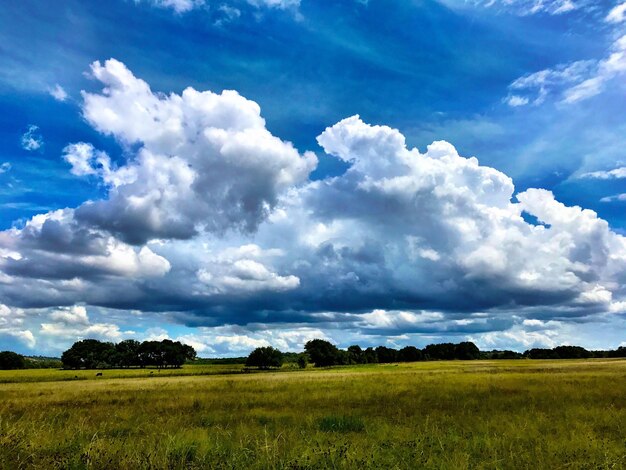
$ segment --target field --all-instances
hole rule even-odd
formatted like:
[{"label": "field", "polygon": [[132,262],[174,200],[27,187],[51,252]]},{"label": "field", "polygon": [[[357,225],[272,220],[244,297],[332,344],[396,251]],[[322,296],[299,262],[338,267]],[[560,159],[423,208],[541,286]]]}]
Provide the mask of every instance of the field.
[{"label": "field", "polygon": [[531,469],[626,468],[626,360],[550,361],[459,361],[314,369],[247,374],[237,370],[239,366],[187,366],[181,370],[149,374],[150,370],[106,371],[98,378],[94,371],[68,372],[52,370],[0,371],[0,467],[8,469],[31,468],[295,468],[440,468]]}]

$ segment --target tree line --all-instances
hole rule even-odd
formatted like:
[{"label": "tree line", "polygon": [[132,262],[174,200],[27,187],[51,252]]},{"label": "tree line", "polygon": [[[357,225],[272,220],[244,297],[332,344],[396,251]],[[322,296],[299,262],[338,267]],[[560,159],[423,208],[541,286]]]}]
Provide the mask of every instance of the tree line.
[{"label": "tree line", "polygon": [[626,347],[620,347],[616,350],[602,351],[590,351],[578,346],[560,346],[550,349],[533,348],[522,353],[508,350],[481,351],[473,342],[447,343],[431,344],[422,349],[412,346],[407,346],[400,349],[389,348],[384,346],[363,348],[357,345],[350,346],[346,350],[340,349],[329,341],[317,339],[306,342],[303,353],[284,353],[272,347],[260,347],[251,352],[245,362],[246,366],[264,369],[281,367],[284,362],[294,362],[304,369],[310,362],[316,367],[325,367],[339,365],[410,362],[442,360],[513,359],[574,359],[598,357],[626,357]]},{"label": "tree line", "polygon": [[53,368],[59,368],[63,365],[60,360],[56,358],[45,357],[41,356],[24,356],[11,351],[0,351],[0,370],[32,369]]},{"label": "tree line", "polygon": [[196,358],[196,351],[191,346],[167,339],[160,341],[145,341],[141,342],[131,339],[125,340],[118,343],[104,342],[93,339],[86,339],[74,343],[71,348],[64,352],[61,357],[62,366],[67,369],[83,369],[124,368],[137,367],[180,368],[185,362]]},{"label": "tree line", "polygon": [[578,346],[560,346],[553,348],[534,348],[521,353],[509,350],[482,351],[472,342],[430,344],[422,349],[412,346],[396,349],[383,346],[363,348],[353,345],[344,350],[325,340],[317,339],[306,342],[304,352],[283,352],[271,347],[256,348],[247,358],[196,359],[196,352],[193,347],[169,340],[140,342],[130,339],[116,344],[90,339],[77,342],[58,359],[38,356],[26,357],[11,351],[0,351],[0,370],[36,368],[56,368],[81,369],[143,367],[181,367],[186,361],[195,361],[201,364],[243,364],[264,369],[281,367],[283,363],[293,363],[304,369],[310,363],[317,367],[358,364],[428,361],[436,360],[515,359],[558,359],[613,358],[626,357],[626,347],[620,347],[614,350],[598,350],[590,351]]}]

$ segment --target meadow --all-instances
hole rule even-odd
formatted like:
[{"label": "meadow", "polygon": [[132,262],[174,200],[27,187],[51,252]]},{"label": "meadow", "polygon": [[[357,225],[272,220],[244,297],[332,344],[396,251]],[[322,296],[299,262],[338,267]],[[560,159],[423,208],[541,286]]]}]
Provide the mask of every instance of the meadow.
[{"label": "meadow", "polygon": [[181,369],[150,374],[145,370],[104,371],[100,378],[94,372],[46,370],[0,371],[0,467],[8,469],[31,468],[248,468],[355,468],[517,469],[626,468],[626,360],[545,360],[428,362],[280,371],[246,374],[235,366],[186,366]]}]

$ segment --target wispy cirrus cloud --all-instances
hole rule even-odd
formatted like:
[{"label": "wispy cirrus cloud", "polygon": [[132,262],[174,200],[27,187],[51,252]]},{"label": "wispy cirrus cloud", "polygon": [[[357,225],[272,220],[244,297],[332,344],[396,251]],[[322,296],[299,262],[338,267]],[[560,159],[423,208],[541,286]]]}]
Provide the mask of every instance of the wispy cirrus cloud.
[{"label": "wispy cirrus cloud", "polygon": [[135,0],[135,3],[147,2],[158,8],[168,8],[173,10],[177,13],[184,13],[192,10],[201,6],[205,5],[205,0]]},{"label": "wispy cirrus cloud", "polygon": [[626,34],[614,41],[606,57],[600,60],[585,60],[564,64],[520,77],[510,84],[509,88],[510,92],[504,101],[510,106],[515,107],[541,104],[550,97],[560,103],[571,104],[591,98],[603,92],[610,82],[626,73]]},{"label": "wispy cirrus cloud", "polygon": [[452,8],[457,8],[461,6],[469,6],[488,8],[493,10],[511,13],[522,16],[526,16],[539,14],[556,15],[561,15],[579,10],[584,10],[593,4],[588,0],[466,0],[462,2],[451,0],[442,0],[442,2]]},{"label": "wispy cirrus cloud", "polygon": [[623,23],[626,19],[626,2],[624,2],[619,4],[612,8],[606,17],[606,22],[611,23]]},{"label": "wispy cirrus cloud", "polygon": [[599,179],[603,180],[616,179],[621,179],[626,178],[626,167],[619,167],[614,169],[608,170],[602,170],[584,173],[578,177],[584,179]]},{"label": "wispy cirrus cloud", "polygon": [[610,196],[604,197],[599,201],[607,203],[614,202],[621,202],[626,201],[626,193],[622,193],[614,195]]},{"label": "wispy cirrus cloud", "polygon": [[[186,13],[196,9],[204,7],[209,8],[214,6],[206,0],[135,0],[135,3],[148,3],[157,8],[171,9],[178,14]],[[296,9],[300,6],[300,0],[245,0],[246,3],[254,7],[258,8],[283,9],[281,10]],[[225,14],[225,17],[232,19],[239,17],[241,12],[232,2],[224,1],[216,9]]]}]

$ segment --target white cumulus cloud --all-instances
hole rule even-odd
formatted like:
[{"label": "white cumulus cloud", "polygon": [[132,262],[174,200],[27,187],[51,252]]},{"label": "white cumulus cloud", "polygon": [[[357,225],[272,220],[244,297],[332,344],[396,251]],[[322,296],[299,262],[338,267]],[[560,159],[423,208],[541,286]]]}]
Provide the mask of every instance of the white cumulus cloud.
[{"label": "white cumulus cloud", "polygon": [[[301,152],[268,131],[257,104],[232,91],[216,93],[188,88],[180,94],[155,92],[119,61],[92,64],[92,75],[103,85],[99,93],[83,93],[82,115],[97,131],[114,137],[124,151],[118,160],[84,142],[67,145],[63,155],[73,176],[94,178],[106,185],[107,196],[77,207],[36,215],[22,226],[0,232],[0,297],[11,308],[52,308],[40,333],[48,338],[93,335],[109,339],[122,338],[126,334],[111,321],[88,322],[87,309],[95,307],[165,313],[174,321],[213,328],[213,343],[202,337],[190,338],[216,354],[270,344],[294,347],[306,338],[328,330],[350,329],[354,338],[381,335],[431,334],[479,335],[505,331],[520,344],[546,339],[527,335],[533,325],[512,329],[540,312],[543,320],[576,321],[598,314],[613,315],[626,299],[626,241],[593,211],[561,204],[550,191],[530,188],[516,195],[512,178],[459,153],[451,143],[435,141],[423,151],[408,147],[401,131],[382,125],[371,125],[354,115],[329,127],[317,138],[322,150],[350,166],[344,174],[313,182],[308,178],[317,161],[313,153]],[[260,329],[271,330],[276,323],[284,336],[259,334]],[[12,325],[12,332],[27,330],[23,325]],[[245,331],[237,330],[245,325],[258,325]],[[214,330],[231,324],[231,330]]]}]

